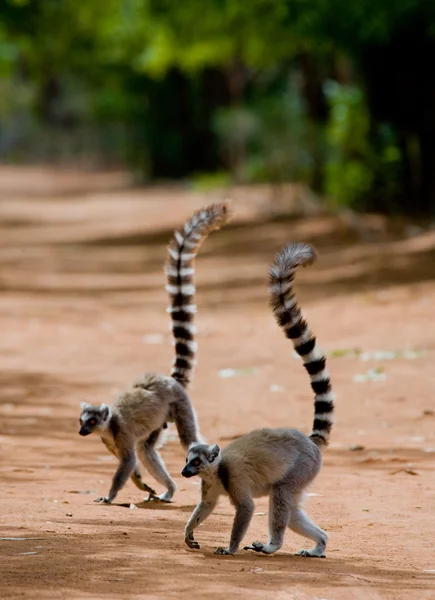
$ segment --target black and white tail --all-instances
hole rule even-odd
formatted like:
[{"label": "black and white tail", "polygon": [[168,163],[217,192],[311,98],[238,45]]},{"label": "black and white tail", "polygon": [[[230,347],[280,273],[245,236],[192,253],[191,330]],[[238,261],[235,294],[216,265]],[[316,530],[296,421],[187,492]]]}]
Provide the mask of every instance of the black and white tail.
[{"label": "black and white tail", "polygon": [[231,215],[227,203],[216,203],[199,210],[187,221],[182,229],[176,231],[168,249],[168,258],[165,269],[168,281],[166,288],[170,297],[170,305],[167,311],[171,313],[172,323],[172,329],[175,340],[175,361],[170,375],[186,388],[189,383],[195,363],[197,344],[195,340],[196,328],[193,321],[196,308],[194,301],[195,292],[193,263],[199,248],[210,232],[220,228],[230,219]]},{"label": "black and white tail", "polygon": [[273,264],[269,270],[269,281],[270,303],[277,323],[284,331],[287,338],[291,339],[295,350],[302,359],[311,381],[311,386],[315,394],[314,407],[314,420],[313,427],[310,437],[317,446],[324,446],[328,444],[331,429],[333,424],[334,402],[334,395],[332,390],[328,371],[326,369],[326,356],[316,347],[316,340],[302,314],[293,292],[293,286],[295,273],[298,266],[307,266],[315,262],[318,255],[312,246],[302,243],[295,243],[285,246],[277,255]]}]

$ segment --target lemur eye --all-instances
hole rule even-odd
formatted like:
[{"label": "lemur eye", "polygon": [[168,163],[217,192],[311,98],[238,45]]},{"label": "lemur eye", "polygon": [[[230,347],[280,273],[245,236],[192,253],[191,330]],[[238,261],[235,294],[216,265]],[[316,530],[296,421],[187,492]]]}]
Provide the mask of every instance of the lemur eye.
[{"label": "lemur eye", "polygon": [[193,466],[199,466],[201,462],[198,458],[194,459],[192,462]]},{"label": "lemur eye", "polygon": [[88,423],[88,424],[92,426],[96,424],[96,420],[97,419],[93,418],[89,420]]}]

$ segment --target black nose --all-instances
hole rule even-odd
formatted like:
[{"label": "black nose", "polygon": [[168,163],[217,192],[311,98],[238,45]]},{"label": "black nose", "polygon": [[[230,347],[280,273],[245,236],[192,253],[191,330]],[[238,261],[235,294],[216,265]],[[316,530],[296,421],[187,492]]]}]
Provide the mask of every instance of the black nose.
[{"label": "black nose", "polygon": [[88,428],[82,427],[79,432],[80,435],[83,436],[89,435],[92,432],[87,429]]},{"label": "black nose", "polygon": [[186,466],[181,473],[182,476],[186,478],[190,478],[190,477],[194,476],[194,474],[190,469],[188,466]]}]

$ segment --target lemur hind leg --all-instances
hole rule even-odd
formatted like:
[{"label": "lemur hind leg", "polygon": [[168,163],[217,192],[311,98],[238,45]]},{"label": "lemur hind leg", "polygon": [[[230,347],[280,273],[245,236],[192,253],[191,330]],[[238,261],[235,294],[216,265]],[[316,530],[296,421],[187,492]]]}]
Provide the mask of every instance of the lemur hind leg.
[{"label": "lemur hind leg", "polygon": [[156,491],[152,488],[142,480],[142,477],[139,468],[136,466],[134,471],[131,476],[132,481],[139,490],[144,491],[149,493],[149,500],[156,497]]},{"label": "lemur hind leg", "polygon": [[[141,473],[137,464],[136,464],[132,474],[131,473],[131,478],[136,487],[142,491],[145,491],[149,493],[149,498],[156,496],[156,494],[154,490],[144,482],[143,483]],[[103,442],[107,448],[114,456],[118,458],[118,454],[115,445],[109,440],[102,438]]]},{"label": "lemur hind leg", "polygon": [[269,541],[265,544],[261,542],[254,542],[243,549],[249,549],[267,554],[272,554],[278,551],[282,547],[285,532],[290,518],[292,502],[291,501],[291,492],[288,484],[280,484],[275,485],[270,493],[269,502]]},{"label": "lemur hind leg", "polygon": [[328,537],[325,531],[323,530],[313,522],[302,508],[296,506],[292,509],[290,519],[288,524],[291,530],[298,534],[316,542],[315,547],[309,550],[303,549],[296,553],[297,555],[307,557],[314,557],[325,558],[325,551]]},{"label": "lemur hind leg", "polygon": [[171,478],[159,453],[156,449],[155,445],[162,430],[157,430],[151,434],[149,438],[138,447],[139,458],[152,476],[162,485],[168,490],[159,496],[150,497],[149,500],[160,500],[164,502],[172,502],[172,497],[176,489],[176,484]]}]

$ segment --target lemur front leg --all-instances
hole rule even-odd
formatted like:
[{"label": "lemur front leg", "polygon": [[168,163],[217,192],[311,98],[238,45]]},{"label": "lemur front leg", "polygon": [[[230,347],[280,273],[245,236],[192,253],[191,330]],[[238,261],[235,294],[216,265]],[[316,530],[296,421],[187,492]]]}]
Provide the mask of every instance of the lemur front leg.
[{"label": "lemur front leg", "polygon": [[236,513],[233,524],[231,533],[230,544],[228,548],[219,547],[215,550],[215,554],[224,555],[230,555],[236,553],[242,540],[246,533],[254,512],[254,504],[252,498],[244,498],[245,499],[233,502],[236,506]]},{"label": "lemur front leg", "polygon": [[136,466],[136,458],[134,450],[129,449],[123,452],[120,457],[120,462],[113,478],[111,487],[109,493],[106,497],[100,497],[95,500],[95,502],[110,504],[115,498],[120,490],[125,484],[128,478],[130,477]]},{"label": "lemur front leg", "polygon": [[206,482],[202,481],[201,484],[201,500],[194,510],[185,527],[184,538],[186,543],[190,548],[199,549],[200,545],[194,539],[193,532],[213,511],[216,506],[219,496],[216,492],[214,492]]}]

